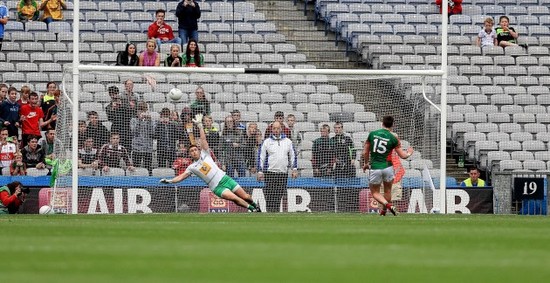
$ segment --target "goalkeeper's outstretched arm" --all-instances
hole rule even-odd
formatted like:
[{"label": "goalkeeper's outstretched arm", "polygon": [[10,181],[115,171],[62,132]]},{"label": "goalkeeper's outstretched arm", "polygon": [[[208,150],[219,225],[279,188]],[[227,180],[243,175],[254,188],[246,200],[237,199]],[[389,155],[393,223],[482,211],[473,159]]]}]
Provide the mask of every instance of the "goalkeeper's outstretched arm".
[{"label": "goalkeeper's outstretched arm", "polygon": [[400,147],[395,148],[396,153],[403,159],[407,159],[408,158],[413,154],[414,150],[412,146],[410,146],[407,150],[407,151],[404,150]]},{"label": "goalkeeper's outstretched arm", "polygon": [[172,179],[161,179],[160,182],[163,183],[175,183],[180,182],[184,180],[190,176],[192,174],[189,172],[185,172],[177,176]]}]

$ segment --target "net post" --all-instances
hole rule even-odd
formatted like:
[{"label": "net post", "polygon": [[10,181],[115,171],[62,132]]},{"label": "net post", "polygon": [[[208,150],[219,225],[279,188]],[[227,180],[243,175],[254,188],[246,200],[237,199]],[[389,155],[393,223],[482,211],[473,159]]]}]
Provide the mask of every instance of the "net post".
[{"label": "net post", "polygon": [[442,23],[442,38],[441,69],[443,73],[441,77],[441,126],[440,124],[441,140],[442,144],[440,148],[440,163],[441,161],[440,169],[440,213],[447,214],[446,191],[446,144],[447,136],[446,138],[447,106],[447,78],[448,74],[447,61],[448,26],[448,6],[444,3],[441,5],[442,9],[441,17]]},{"label": "net post", "polygon": [[79,0],[74,0],[74,8],[73,6],[74,13],[73,26],[73,63],[72,74],[73,78],[72,85],[72,99],[73,103],[72,108],[72,126],[71,157],[71,169],[72,173],[71,178],[72,179],[71,186],[71,214],[78,214],[78,135],[79,93],[79,71],[78,67],[80,63],[79,58],[79,39],[80,35],[79,26],[80,21],[79,16]]}]

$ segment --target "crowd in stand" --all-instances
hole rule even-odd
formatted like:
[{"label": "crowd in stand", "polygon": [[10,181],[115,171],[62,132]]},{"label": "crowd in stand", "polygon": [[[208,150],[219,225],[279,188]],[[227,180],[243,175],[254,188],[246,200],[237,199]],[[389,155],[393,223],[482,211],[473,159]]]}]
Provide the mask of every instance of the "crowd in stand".
[{"label": "crowd in stand", "polygon": [[32,92],[29,87],[24,86],[19,90],[0,83],[0,169],[1,175],[26,175],[29,169],[43,170],[43,175],[48,174],[55,160],[54,147],[59,150],[64,147],[56,136],[55,130],[57,117],[57,111],[61,94],[55,82],[47,82],[47,93],[39,96],[36,92]]}]

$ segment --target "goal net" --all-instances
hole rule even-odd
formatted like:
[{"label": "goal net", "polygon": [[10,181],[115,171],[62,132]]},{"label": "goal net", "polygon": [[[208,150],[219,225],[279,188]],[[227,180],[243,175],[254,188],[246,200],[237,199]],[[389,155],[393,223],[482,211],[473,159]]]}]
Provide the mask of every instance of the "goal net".
[{"label": "goal net", "polygon": [[[440,138],[440,112],[425,99],[424,95],[438,104],[441,76],[400,76],[328,75],[311,73],[293,74],[263,73],[259,70],[240,73],[209,73],[207,68],[201,68],[200,72],[140,72],[80,71],[78,101],[70,101],[73,75],[66,71],[64,78],[64,96],[58,111],[57,135],[64,147],[56,148],[57,174],[52,204],[57,211],[74,213],[70,195],[78,193],[77,213],[143,213],[192,212],[223,212],[244,211],[231,203],[217,198],[200,179],[193,177],[177,184],[159,185],[159,178],[172,178],[183,171],[192,162],[186,151],[190,145],[199,143],[198,127],[204,127],[214,160],[256,200],[264,211],[270,206],[284,212],[310,211],[315,212],[376,212],[378,208],[368,189],[368,176],[362,169],[363,147],[369,133],[380,128],[382,116],[391,115],[395,118],[394,132],[398,134],[403,148],[414,147],[415,153],[397,167],[393,198],[400,212],[427,212],[433,208],[440,182],[440,147],[445,145]],[[282,197],[274,204],[267,201],[265,183],[257,180],[258,150],[264,139],[269,137],[268,129],[275,120],[284,121],[284,132],[293,142],[299,177],[294,179],[289,176],[287,189],[280,188]],[[79,155],[78,188],[72,188],[71,155],[77,147]],[[174,87],[184,92],[180,100],[174,101],[169,94]],[[73,127],[71,116],[78,102],[78,127]],[[72,136],[78,133],[78,146],[72,145]],[[428,181],[431,177],[436,189]]]}]

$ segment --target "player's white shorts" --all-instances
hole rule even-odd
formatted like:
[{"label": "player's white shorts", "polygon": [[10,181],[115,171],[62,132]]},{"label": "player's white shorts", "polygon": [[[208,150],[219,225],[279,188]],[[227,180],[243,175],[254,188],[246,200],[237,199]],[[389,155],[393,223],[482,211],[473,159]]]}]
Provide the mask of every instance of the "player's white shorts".
[{"label": "player's white shorts", "polygon": [[369,179],[369,184],[373,184],[378,185],[382,183],[382,181],[387,182],[392,182],[395,174],[392,166],[391,166],[384,169],[372,169],[370,170]]}]

